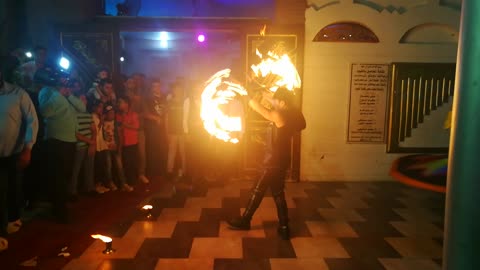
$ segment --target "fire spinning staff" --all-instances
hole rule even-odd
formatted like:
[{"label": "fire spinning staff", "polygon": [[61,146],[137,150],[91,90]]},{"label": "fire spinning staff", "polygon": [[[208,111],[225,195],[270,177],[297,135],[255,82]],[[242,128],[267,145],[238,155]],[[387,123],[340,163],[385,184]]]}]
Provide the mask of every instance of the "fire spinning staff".
[{"label": "fire spinning staff", "polygon": [[227,113],[240,104],[237,99],[236,101],[237,96],[245,96],[248,94],[245,88],[239,84],[233,82],[229,79],[231,71],[230,69],[224,69],[213,75],[207,82],[201,97],[202,102],[201,111],[201,117],[203,121],[204,127],[208,133],[217,138],[226,142],[234,143],[238,143],[243,133],[244,127],[243,107],[241,110],[233,110],[235,113]]}]

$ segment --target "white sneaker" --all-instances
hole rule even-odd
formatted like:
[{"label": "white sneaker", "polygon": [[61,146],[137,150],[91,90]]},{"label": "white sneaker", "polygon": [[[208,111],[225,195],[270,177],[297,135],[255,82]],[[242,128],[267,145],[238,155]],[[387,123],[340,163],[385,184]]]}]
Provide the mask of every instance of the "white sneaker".
[{"label": "white sneaker", "polygon": [[102,194],[109,191],[111,190],[107,188],[100,184],[97,184],[95,189],[97,193]]},{"label": "white sneaker", "polygon": [[139,178],[139,180],[145,184],[148,184],[150,182],[148,178],[144,175],[140,175]]},{"label": "white sneaker", "polygon": [[113,191],[114,191],[118,190],[117,186],[112,182],[110,182],[109,185],[109,189]]},{"label": "white sneaker", "polygon": [[102,186],[98,185],[95,187],[95,192],[99,194],[101,194],[105,193],[104,188],[103,190]]},{"label": "white sneaker", "polygon": [[127,184],[124,184],[122,188],[122,191],[131,192],[134,190],[133,187]]}]

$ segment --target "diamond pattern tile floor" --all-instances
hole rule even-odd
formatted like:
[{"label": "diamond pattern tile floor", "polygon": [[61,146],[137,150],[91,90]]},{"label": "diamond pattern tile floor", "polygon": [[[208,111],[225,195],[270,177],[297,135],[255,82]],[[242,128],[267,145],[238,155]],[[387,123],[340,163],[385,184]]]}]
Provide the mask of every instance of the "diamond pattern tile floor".
[{"label": "diamond pattern tile floor", "polygon": [[286,192],[292,237],[290,241],[281,240],[275,232],[278,225],[276,210],[271,195],[267,195],[253,218],[251,231],[234,231],[229,229],[226,220],[240,214],[248,198],[252,182],[246,181],[217,181],[211,179],[191,189],[177,190],[176,194],[160,190],[148,201],[154,206],[153,217],[149,219],[144,217],[145,213],[125,213],[129,218],[124,223],[113,226],[111,231],[115,233],[114,246],[118,252],[111,255],[102,255],[103,243],[96,241],[81,254],[76,255],[63,269],[71,270],[104,269],[138,269],[143,270],[166,269],[188,269],[211,270],[223,269],[274,270],[292,269],[339,270],[353,269],[360,270],[440,270],[443,238],[443,196],[426,191],[410,188],[395,182],[374,182],[348,183],[330,182],[286,183]]}]

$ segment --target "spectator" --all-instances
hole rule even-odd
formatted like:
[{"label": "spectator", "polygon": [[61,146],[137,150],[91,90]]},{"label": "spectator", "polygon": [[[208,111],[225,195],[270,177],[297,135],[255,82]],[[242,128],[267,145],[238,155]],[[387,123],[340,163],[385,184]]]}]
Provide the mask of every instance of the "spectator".
[{"label": "spectator", "polygon": [[26,87],[26,90],[33,93],[36,93],[42,88],[34,84],[34,77],[36,72],[41,69],[49,69],[47,62],[48,56],[48,52],[46,48],[41,46],[37,46],[34,50],[34,60],[28,62],[24,64],[20,67],[20,71],[22,75],[23,82],[23,86]]},{"label": "spectator", "polygon": [[[168,138],[168,149],[167,172],[170,179],[176,176],[182,177],[186,171],[186,162],[185,139],[185,135],[187,131],[187,124],[188,108],[187,104],[185,101],[185,95],[184,90],[180,84],[174,83],[172,86],[172,96],[167,108],[166,126]],[[177,174],[174,174],[174,168],[177,151],[179,152],[181,163]]]},{"label": "spectator", "polygon": [[138,131],[140,127],[140,121],[139,117],[137,113],[131,109],[131,100],[127,97],[123,97],[118,100],[119,115],[117,113],[117,121],[119,125],[120,129],[120,139],[121,137],[120,149],[125,170],[125,174],[129,183],[132,184],[136,182],[138,178]]},{"label": "spectator", "polygon": [[186,101],[188,108],[188,121],[187,125],[188,129],[187,152],[187,159],[189,175],[192,179],[192,183],[204,177],[204,174],[209,162],[210,155],[208,155],[209,137],[203,126],[203,122],[200,116],[201,106],[201,94],[203,89],[199,87],[199,88],[193,90],[191,95]]},{"label": "spectator", "polygon": [[107,179],[110,179],[111,186],[115,186],[112,181],[113,177],[113,170],[116,169],[116,174],[118,181],[119,186],[123,191],[127,191],[129,192],[134,191],[132,187],[126,183],[126,179],[122,162],[121,157],[119,152],[118,135],[118,128],[115,119],[115,111],[113,105],[107,104],[104,108],[103,135],[106,144],[108,148],[107,153],[107,164],[106,168],[107,172]]},{"label": "spectator", "polygon": [[143,107],[143,99],[141,93],[139,86],[144,82],[144,76],[137,74],[132,76],[132,78],[127,81],[128,88],[127,95],[131,103],[130,109],[137,113],[140,118],[140,126],[138,132],[138,147],[137,145],[138,153],[138,170],[139,180],[145,184],[149,183],[149,179],[145,176],[146,172],[146,141],[144,128]]},{"label": "spectator", "polygon": [[21,205],[20,201],[21,173],[23,169],[29,165],[31,154],[31,150],[36,141],[38,126],[38,119],[32,102],[26,92],[20,88],[4,81],[3,74],[4,72],[0,70],[0,251],[6,249],[8,245],[7,239],[1,237],[7,232],[17,232],[21,225],[20,216],[20,211]]},{"label": "spectator", "polygon": [[96,192],[100,194],[110,191],[110,189],[114,190],[118,189],[113,184],[108,176],[107,163],[108,147],[104,139],[103,132],[103,124],[104,118],[103,114],[104,108],[104,104],[98,100],[93,100],[91,107],[92,117],[96,130],[96,142],[95,165],[95,172]]},{"label": "spectator", "polygon": [[137,96],[138,94],[135,81],[134,80],[131,76],[130,78],[127,78],[124,84],[125,91],[123,94],[128,97],[131,98],[129,97]]},{"label": "spectator", "polygon": [[143,113],[144,111],[144,125],[147,150],[146,156],[147,164],[147,168],[150,176],[161,176],[165,174],[166,164],[167,141],[165,125],[166,105],[165,98],[161,90],[161,82],[158,80],[154,80],[151,85],[150,92],[145,99]]},{"label": "spectator", "polygon": [[146,78],[144,74],[142,73],[136,73],[132,75],[132,79],[133,78],[135,84],[136,92],[138,95],[142,95],[146,94]]},{"label": "spectator", "polygon": [[116,95],[113,89],[113,82],[109,79],[104,79],[99,82],[97,87],[93,88],[91,88],[87,94],[87,98],[90,100],[95,100],[99,101],[103,103],[110,103],[115,104],[116,100]]},{"label": "spectator", "polygon": [[[94,179],[94,160],[96,149],[96,134],[97,130],[93,121],[92,114],[87,112],[77,112],[77,128],[76,135],[77,141],[71,180],[69,189],[70,195],[73,200],[76,200],[78,195],[78,179],[83,167],[82,173],[83,179],[82,183],[87,194],[91,194],[95,192]],[[86,99],[81,100],[86,104]]]},{"label": "spectator", "polygon": [[103,80],[111,79],[110,78],[110,74],[108,68],[104,67],[102,67],[98,69],[96,77],[93,82],[92,85],[91,89],[89,91],[98,87],[99,83]]},{"label": "spectator", "polygon": [[73,169],[73,165],[76,147],[77,112],[85,112],[85,104],[79,99],[71,94],[71,86],[65,78],[57,75],[47,70],[40,70],[35,73],[35,78],[48,86],[42,88],[39,94],[39,108],[45,122],[45,130],[47,167],[46,167],[48,178],[51,182],[51,198],[53,202],[53,212],[57,221],[64,223],[69,221],[68,213],[66,205],[68,181],[71,177]]}]

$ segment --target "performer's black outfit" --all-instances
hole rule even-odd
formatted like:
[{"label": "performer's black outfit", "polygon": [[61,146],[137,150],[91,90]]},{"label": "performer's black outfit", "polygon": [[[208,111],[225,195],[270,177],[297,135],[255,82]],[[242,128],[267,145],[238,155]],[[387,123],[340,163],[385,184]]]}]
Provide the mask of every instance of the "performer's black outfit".
[{"label": "performer's black outfit", "polygon": [[276,204],[279,223],[278,232],[283,239],[289,239],[288,216],[288,210],[285,198],[284,188],[286,172],[290,163],[290,159],[291,139],[294,134],[302,130],[307,126],[303,115],[299,110],[287,108],[288,109],[278,111],[286,123],[278,129],[276,126],[271,156],[267,159],[265,168],[261,176],[254,185],[252,195],[242,216],[238,218],[227,222],[232,229],[245,230],[250,229],[250,222],[256,210],[260,204],[264,196],[266,190],[270,187],[273,198]]}]

